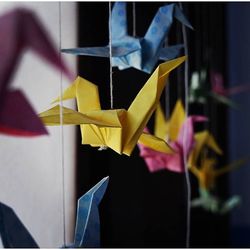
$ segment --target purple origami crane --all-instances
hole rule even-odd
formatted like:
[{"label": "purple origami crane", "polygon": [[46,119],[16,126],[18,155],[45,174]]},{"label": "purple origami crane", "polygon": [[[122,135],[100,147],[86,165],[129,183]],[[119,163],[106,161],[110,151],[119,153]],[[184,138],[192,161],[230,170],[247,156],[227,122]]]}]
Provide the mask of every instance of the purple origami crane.
[{"label": "purple origami crane", "polygon": [[216,94],[224,96],[229,96],[241,93],[245,91],[249,91],[250,89],[250,85],[248,84],[244,85],[240,85],[233,87],[229,88],[225,88],[222,74],[217,72],[211,71],[210,78],[211,76],[212,92],[214,92]]},{"label": "purple origami crane", "polygon": [[45,30],[35,14],[28,10],[24,9],[14,9],[0,17],[0,133],[21,136],[33,136],[47,134],[47,131],[34,110],[22,92],[18,90],[11,90],[8,88],[23,53],[28,49],[30,49],[66,75],[72,81],[73,76],[61,59],[59,54]]},{"label": "purple origami crane", "polygon": [[[158,170],[166,169],[171,171],[180,173],[185,171],[184,161],[184,157],[188,157],[195,143],[194,136],[194,130],[193,126],[195,122],[202,122],[207,121],[207,118],[203,116],[190,116],[185,120],[183,114],[185,114],[182,106],[180,102],[177,102],[175,109],[177,112],[175,111],[173,116],[178,116],[178,110],[179,112],[179,119],[171,117],[170,121],[167,123],[173,123],[174,126],[176,121],[182,124],[178,133],[176,140],[172,140],[168,141],[169,145],[172,147],[175,152],[174,154],[169,154],[158,152],[147,147],[141,144],[137,144],[140,150],[140,156],[144,158],[145,161],[150,172],[160,171]],[[146,127],[145,132],[148,132],[148,129]],[[167,126],[171,126],[171,124],[166,124]],[[178,124],[175,125],[178,127]],[[171,133],[171,131],[168,132]]]}]

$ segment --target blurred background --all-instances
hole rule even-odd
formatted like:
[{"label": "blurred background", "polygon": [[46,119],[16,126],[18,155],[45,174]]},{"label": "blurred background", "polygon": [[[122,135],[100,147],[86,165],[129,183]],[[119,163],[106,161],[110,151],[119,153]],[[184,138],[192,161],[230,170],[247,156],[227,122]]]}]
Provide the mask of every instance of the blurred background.
[{"label": "blurred background", "polygon": [[[66,230],[66,239],[68,243],[73,241],[76,204],[78,198],[103,177],[109,175],[110,179],[107,191],[100,205],[101,235],[101,247],[155,247],[185,247],[186,227],[186,184],[184,175],[164,170],[153,173],[149,172],[136,147],[131,156],[119,155],[110,149],[102,151],[81,144],[81,134],[78,126],[64,126],[64,147],[62,151],[60,131],[59,127],[48,127],[49,135],[27,139],[0,135],[0,163],[1,167],[0,182],[0,201],[12,207],[38,243],[40,247],[58,247],[62,245],[64,232]],[[191,3],[183,2],[181,7],[195,30],[187,30],[189,65],[189,88],[193,73],[198,72],[200,78],[204,69],[207,73],[213,70],[223,75],[225,88],[250,84],[250,53],[249,46],[250,34],[248,28],[250,3],[223,2]],[[61,48],[104,46],[109,43],[108,34],[109,2],[10,2],[0,2],[0,15],[15,7],[27,7],[36,13],[59,50],[61,44]],[[225,200],[234,195],[240,195],[241,204],[225,214],[212,213],[201,208],[191,208],[191,228],[190,247],[250,247],[250,216],[249,212],[250,198],[248,194],[250,173],[248,161],[244,166],[220,177],[216,184],[216,194]],[[209,116],[210,121],[206,125],[198,125],[196,130],[209,129],[225,153],[218,160],[218,165],[224,165],[249,155],[249,131],[250,119],[248,115],[249,99],[249,92],[245,91],[229,98],[238,105],[236,109],[208,97],[205,103],[189,102],[189,113]],[[60,94],[60,74],[28,50],[23,56],[10,87],[22,89],[35,109],[39,113],[49,108],[52,100]],[[109,60],[105,58],[76,56],[62,54],[63,59],[74,73],[81,76],[98,85],[102,108],[110,109],[109,84]],[[145,73],[131,68],[123,71],[113,68],[114,100],[114,108],[128,108],[134,98],[149,76]],[[136,36],[143,37],[156,12],[166,2],[135,2],[136,18]],[[185,100],[184,91],[184,66],[172,74],[168,91],[168,104],[171,111],[177,99]],[[168,40],[169,44],[182,43],[181,25],[174,21]],[[129,1],[127,9],[129,32],[132,33],[133,5]],[[198,197],[198,183],[195,177],[190,173],[192,188],[192,198]],[[64,193],[63,188],[62,156],[64,160]],[[65,196],[65,214],[62,208],[63,191]],[[208,87],[212,83],[208,76],[204,81]],[[69,81],[63,78],[63,87],[67,88]],[[149,123],[150,129],[154,127],[153,116]],[[74,102],[67,102],[67,107],[75,107]],[[165,105],[167,95],[163,95],[161,102]],[[66,220],[65,229],[63,224],[64,215]]]}]

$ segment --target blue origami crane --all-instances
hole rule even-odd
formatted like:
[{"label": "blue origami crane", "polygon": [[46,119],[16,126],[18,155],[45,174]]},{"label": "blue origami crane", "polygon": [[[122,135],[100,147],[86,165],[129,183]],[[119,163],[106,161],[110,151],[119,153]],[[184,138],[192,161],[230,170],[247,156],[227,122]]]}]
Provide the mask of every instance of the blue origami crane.
[{"label": "blue origami crane", "polygon": [[[162,60],[167,61],[176,58],[179,54],[184,45],[181,44],[167,47],[163,47],[165,41],[173,21],[173,16],[183,24],[191,29],[193,29],[191,25],[180,9],[176,4],[171,4],[160,7],[150,25],[144,37],[140,38],[129,36],[127,29],[126,2],[115,2],[112,12],[111,19],[112,55],[112,66],[117,67],[121,70],[132,67],[150,74],[153,70],[158,60]],[[94,56],[101,57],[109,57],[109,46],[103,47],[90,47],[66,49],[62,49],[62,52],[78,55]]]},{"label": "blue origami crane", "polygon": [[82,248],[80,247],[88,248],[93,247],[95,248],[100,247],[100,226],[98,206],[102,199],[106,190],[108,183],[109,177],[105,177],[98,183],[93,187],[78,200],[77,217],[76,221],[75,236],[74,243],[66,247],[75,248]]},{"label": "blue origami crane", "polygon": [[[106,190],[108,183],[109,177],[105,177],[98,183],[93,187],[78,200],[77,216],[76,221],[75,236],[74,243],[66,246],[66,247],[75,248],[86,247],[84,248],[96,247],[94,248],[100,247],[100,226],[98,206],[102,199]],[[11,208],[7,206],[0,202],[0,240],[2,239],[3,246],[9,248],[37,248],[39,247],[31,235]]]},{"label": "blue origami crane", "polygon": [[3,246],[5,248],[38,248],[37,244],[31,235],[18,217],[12,208],[0,202],[0,236],[2,240]]}]

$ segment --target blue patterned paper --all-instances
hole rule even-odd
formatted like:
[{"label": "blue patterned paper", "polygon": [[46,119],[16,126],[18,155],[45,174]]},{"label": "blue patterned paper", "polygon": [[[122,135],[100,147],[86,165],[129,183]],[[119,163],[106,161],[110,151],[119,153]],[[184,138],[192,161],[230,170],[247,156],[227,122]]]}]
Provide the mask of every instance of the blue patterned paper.
[{"label": "blue patterned paper", "polygon": [[[117,67],[121,70],[132,67],[150,74],[159,60],[170,60],[178,57],[183,46],[184,45],[178,45],[166,47],[163,47],[165,41],[167,37],[173,21],[174,17],[186,26],[192,29],[191,25],[180,9],[177,4],[171,4],[160,7],[150,25],[144,37],[140,38],[129,36],[127,30],[127,21],[126,2],[116,2],[113,8],[111,18],[112,53],[112,66]],[[91,47],[67,49],[63,49],[62,52],[78,55],[82,55],[104,57],[109,57],[109,46],[103,47]]]},{"label": "blue patterned paper", "polygon": [[99,213],[98,206],[102,199],[106,190],[108,183],[109,177],[105,177],[98,183],[93,187],[78,200],[78,206],[77,213],[76,226],[75,231],[74,248],[83,247],[87,248],[92,247],[100,247],[100,226]]}]

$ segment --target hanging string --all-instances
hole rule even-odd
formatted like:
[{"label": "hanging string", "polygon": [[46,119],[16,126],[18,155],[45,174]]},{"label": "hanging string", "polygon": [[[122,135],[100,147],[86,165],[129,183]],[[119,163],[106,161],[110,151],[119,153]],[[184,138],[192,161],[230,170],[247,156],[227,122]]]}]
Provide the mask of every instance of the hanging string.
[{"label": "hanging string", "polygon": [[111,23],[112,9],[111,2],[109,2],[109,52],[110,68],[110,97],[111,109],[113,109],[113,83],[112,72],[113,74],[112,69],[112,27]]},{"label": "hanging string", "polygon": [[[60,137],[61,151],[61,155],[60,160],[61,158],[62,182],[62,211],[63,231],[63,243],[65,247],[66,245],[66,232],[65,213],[65,185],[64,166],[64,140],[63,121],[63,107],[62,109],[63,103],[62,97],[63,93],[62,75],[62,71],[61,69],[60,76]],[[59,0],[58,4],[59,2],[59,50],[60,60],[61,58],[61,51],[62,45],[61,47],[62,36],[61,32],[62,28],[61,15],[61,3]]]},{"label": "hanging string", "polygon": [[[170,113],[170,92],[169,94],[170,87],[169,82],[169,78],[167,78],[166,81],[167,81],[165,89],[165,113],[166,119],[169,119]],[[168,46],[168,37],[165,38],[164,47],[166,47]],[[168,140],[168,136],[166,139]]]},{"label": "hanging string", "polygon": [[169,83],[169,79],[166,80],[167,82],[165,89],[165,113],[166,119],[169,119],[170,113],[170,94],[169,92],[170,88]]},{"label": "hanging string", "polygon": [[[179,67],[176,69],[177,73],[177,95],[178,99],[181,99],[182,97],[182,91],[183,81],[182,72],[182,68]],[[182,42],[182,36],[181,32],[182,33],[180,28],[182,28],[181,24],[179,28],[179,24],[177,27],[177,44],[183,43]]]},{"label": "hanging string", "polygon": [[135,9],[136,5],[135,7],[135,2],[133,2],[133,37],[136,37],[136,7]]},{"label": "hanging string", "polygon": [[[184,150],[183,155],[184,153],[184,159],[185,175],[187,191],[187,213],[186,232],[186,247],[189,247],[190,235],[190,227],[191,221],[190,223],[191,215],[191,187],[188,169],[187,158],[185,157],[186,153],[186,151],[185,153],[186,148],[184,145]],[[188,106],[188,67],[188,58],[187,58],[185,62],[184,80],[185,92],[185,107],[186,119],[187,119],[189,111]],[[188,51],[187,35],[185,26],[182,23],[182,31],[184,46],[184,51],[186,56],[188,57]],[[183,141],[185,144],[188,133],[187,129],[184,129],[183,137]],[[179,5],[182,10],[182,4],[180,1]]]},{"label": "hanging string", "polygon": [[[112,66],[112,27],[111,23],[112,9],[112,4],[109,0],[109,55],[110,69],[110,73],[109,77],[110,81],[110,108],[113,109],[113,82],[112,73],[113,75]],[[99,152],[100,151],[106,150],[108,147],[104,145],[103,145],[98,148]]]}]

